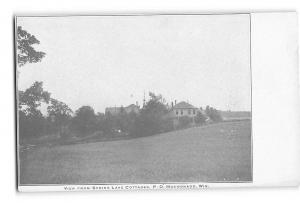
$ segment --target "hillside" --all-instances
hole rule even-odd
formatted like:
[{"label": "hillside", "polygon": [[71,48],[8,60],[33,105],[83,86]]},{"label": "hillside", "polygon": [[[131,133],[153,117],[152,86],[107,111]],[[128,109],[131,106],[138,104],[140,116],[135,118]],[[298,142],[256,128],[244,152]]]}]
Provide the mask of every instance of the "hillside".
[{"label": "hillside", "polygon": [[197,181],[201,182],[210,181],[251,181],[251,125],[250,121],[239,121],[235,122],[228,122],[193,128],[136,139],[62,146],[44,147],[25,153],[21,156],[21,166],[20,182],[29,184],[56,184],[60,183],[69,184],[98,183],[139,183],[162,182],[182,182]]}]

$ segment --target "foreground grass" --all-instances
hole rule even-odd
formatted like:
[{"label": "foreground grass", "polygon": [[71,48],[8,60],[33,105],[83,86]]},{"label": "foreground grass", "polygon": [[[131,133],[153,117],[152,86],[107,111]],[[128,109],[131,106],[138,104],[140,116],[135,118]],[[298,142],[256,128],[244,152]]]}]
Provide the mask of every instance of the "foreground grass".
[{"label": "foreground grass", "polygon": [[251,121],[239,121],[235,122],[220,123],[208,126],[192,128],[148,137],[115,141],[39,148],[34,150],[20,155],[20,184],[73,184],[96,183],[138,183],[171,182],[244,181],[251,181]]}]

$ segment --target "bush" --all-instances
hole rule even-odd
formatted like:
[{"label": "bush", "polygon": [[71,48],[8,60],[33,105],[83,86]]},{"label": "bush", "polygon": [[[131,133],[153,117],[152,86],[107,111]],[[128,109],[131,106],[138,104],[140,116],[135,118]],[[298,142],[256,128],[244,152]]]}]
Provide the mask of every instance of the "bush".
[{"label": "bush", "polygon": [[219,111],[211,107],[207,106],[205,112],[210,119],[211,120],[214,122],[219,122],[223,120],[223,119]]},{"label": "bush", "polygon": [[147,136],[156,134],[164,132],[170,129],[170,121],[167,120],[166,116],[168,112],[168,110],[164,100],[161,95],[154,95],[156,94],[149,92],[150,100],[146,102],[140,112],[135,119],[131,135],[136,136]]},{"label": "bush", "polygon": [[192,121],[192,118],[191,118],[187,116],[182,116],[184,117],[179,117],[178,129],[179,127],[180,129],[189,127]]},{"label": "bush", "polygon": [[46,120],[41,114],[33,115],[26,115],[23,111],[19,111],[19,135],[20,143],[29,142],[31,142],[40,137],[43,135],[46,127]]},{"label": "bush", "polygon": [[167,119],[163,119],[162,124],[162,132],[169,132],[174,130],[174,127],[173,120],[169,118],[165,118]]},{"label": "bush", "polygon": [[89,106],[82,106],[75,112],[75,116],[73,118],[71,122],[73,132],[74,131],[80,134],[80,136],[86,136],[96,131],[97,129],[97,119],[93,108]]},{"label": "bush", "polygon": [[195,123],[198,124],[204,124],[205,123],[207,118],[203,113],[199,112],[198,112],[195,118]]}]

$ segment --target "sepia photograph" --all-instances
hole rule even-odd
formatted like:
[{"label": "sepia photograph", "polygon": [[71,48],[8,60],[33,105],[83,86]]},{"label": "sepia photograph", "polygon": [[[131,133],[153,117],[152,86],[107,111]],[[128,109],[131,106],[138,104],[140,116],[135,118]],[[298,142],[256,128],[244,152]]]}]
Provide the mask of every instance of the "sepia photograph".
[{"label": "sepia photograph", "polygon": [[251,39],[251,23],[250,14],[224,14],[204,15],[110,15],[88,16],[15,16],[15,43],[16,111],[18,179],[19,186],[46,185],[131,184],[179,183],[245,183],[253,181],[252,150]]}]

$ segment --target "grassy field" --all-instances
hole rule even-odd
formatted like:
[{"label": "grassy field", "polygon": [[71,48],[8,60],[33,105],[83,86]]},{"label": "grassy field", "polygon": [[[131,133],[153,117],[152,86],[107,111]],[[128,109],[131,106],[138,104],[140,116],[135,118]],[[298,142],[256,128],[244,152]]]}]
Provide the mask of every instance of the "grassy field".
[{"label": "grassy field", "polygon": [[251,181],[251,121],[238,121],[236,122],[230,122],[214,124],[206,126],[193,128],[146,137],[127,140],[60,146],[46,147],[38,148],[31,151],[25,152],[20,155],[20,184],[59,184],[110,183],[140,183],[163,182],[193,182],[197,181],[201,182],[232,181]]}]

